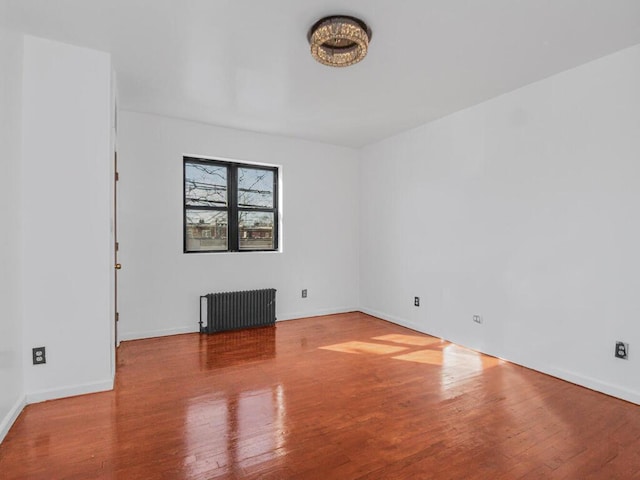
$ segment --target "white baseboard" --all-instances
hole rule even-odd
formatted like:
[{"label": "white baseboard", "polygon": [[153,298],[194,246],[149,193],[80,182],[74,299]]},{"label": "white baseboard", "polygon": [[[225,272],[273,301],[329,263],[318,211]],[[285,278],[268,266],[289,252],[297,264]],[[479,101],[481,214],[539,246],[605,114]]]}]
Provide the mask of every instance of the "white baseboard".
[{"label": "white baseboard", "polygon": [[26,398],[23,394],[23,396],[17,400],[13,406],[9,411],[5,417],[0,421],[0,442],[1,444],[12,426],[26,405]]},{"label": "white baseboard", "polygon": [[640,405],[640,393],[632,390],[627,389],[596,379],[569,371],[547,366],[539,366],[531,364],[512,362],[522,366],[574,384],[614,397],[636,404]]},{"label": "white baseboard", "polygon": [[338,307],[340,308],[324,309],[301,312],[289,313],[277,316],[277,322],[320,316],[354,312],[361,311],[355,307]]},{"label": "white baseboard", "polygon": [[[144,331],[138,332],[123,332],[119,334],[119,340],[124,341],[135,340],[189,333],[198,333],[199,330],[197,325],[192,326],[172,328],[168,329]],[[277,316],[277,322],[311,317],[359,311],[357,307],[339,307],[341,308],[325,309],[285,314]]]},{"label": "white baseboard", "polygon": [[[498,357],[506,361],[583,387],[614,397],[636,404],[640,405],[640,392],[627,389],[596,379],[569,371],[544,365],[539,365],[529,361],[516,361],[505,358],[492,352],[486,352],[480,351],[480,353]],[[442,338],[441,336],[435,333],[425,331],[417,325],[409,321],[371,309],[364,308],[360,308],[359,311],[404,327],[423,333]],[[449,339],[444,339],[453,343],[457,343]],[[464,347],[469,348],[466,345],[458,344]]]},{"label": "white baseboard", "polygon": [[143,339],[189,333],[198,333],[198,324],[193,326],[172,328],[168,329],[144,331],[140,332],[125,332],[119,333],[119,341],[125,341]]},{"label": "white baseboard", "polygon": [[85,384],[53,389],[39,391],[27,393],[26,398],[26,402],[29,404],[62,398],[113,390],[114,384],[114,379],[112,378],[107,380]]},{"label": "white baseboard", "polygon": [[365,308],[360,308],[358,311],[395,324],[429,335],[433,335],[422,328],[418,325],[410,321],[391,315],[371,309]]}]

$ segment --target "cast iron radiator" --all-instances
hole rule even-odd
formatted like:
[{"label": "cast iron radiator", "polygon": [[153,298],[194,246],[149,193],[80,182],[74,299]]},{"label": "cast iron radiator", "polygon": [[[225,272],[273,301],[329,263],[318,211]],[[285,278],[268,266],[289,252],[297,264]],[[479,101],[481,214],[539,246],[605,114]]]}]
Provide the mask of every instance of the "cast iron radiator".
[{"label": "cast iron radiator", "polygon": [[[214,293],[208,294],[200,297],[200,333],[211,333],[246,328],[266,326],[275,324],[275,311],[276,306],[275,299],[276,289],[263,289],[245,291]],[[203,323],[203,299],[206,299],[206,327]]]}]

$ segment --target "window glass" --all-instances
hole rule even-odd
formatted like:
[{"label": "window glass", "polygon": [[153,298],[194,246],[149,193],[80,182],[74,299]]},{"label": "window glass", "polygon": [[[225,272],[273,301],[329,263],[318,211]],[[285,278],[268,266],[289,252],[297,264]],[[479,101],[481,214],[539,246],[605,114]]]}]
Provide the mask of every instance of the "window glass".
[{"label": "window glass", "polygon": [[273,208],[274,204],[274,172],[270,170],[255,169],[247,168],[238,168],[238,207],[243,208],[260,207]]},{"label": "window glass", "polygon": [[239,246],[241,250],[266,250],[274,248],[274,237],[273,233],[274,221],[274,214],[269,212],[254,212],[244,211],[239,213]]},{"label": "window glass", "polygon": [[185,202],[187,206],[227,206],[227,166],[211,165],[199,163],[187,163],[185,166]]},{"label": "window glass", "polygon": [[227,227],[228,225],[228,215],[226,211],[210,210],[188,210],[186,212],[186,251],[193,251],[228,250],[228,244]]}]

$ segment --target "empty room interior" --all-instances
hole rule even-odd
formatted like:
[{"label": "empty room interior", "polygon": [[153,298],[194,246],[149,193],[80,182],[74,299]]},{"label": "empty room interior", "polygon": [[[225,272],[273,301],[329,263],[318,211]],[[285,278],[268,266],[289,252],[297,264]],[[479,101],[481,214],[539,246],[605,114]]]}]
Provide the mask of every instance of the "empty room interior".
[{"label": "empty room interior", "polygon": [[628,479],[640,478],[640,8],[638,0],[452,0],[257,1],[0,0],[0,477],[10,479],[100,478],[429,479]]}]

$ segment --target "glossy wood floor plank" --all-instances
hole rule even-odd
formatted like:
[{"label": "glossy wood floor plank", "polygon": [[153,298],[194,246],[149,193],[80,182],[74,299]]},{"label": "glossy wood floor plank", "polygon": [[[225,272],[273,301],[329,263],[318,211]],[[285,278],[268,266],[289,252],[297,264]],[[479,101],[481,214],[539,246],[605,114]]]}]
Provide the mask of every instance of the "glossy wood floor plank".
[{"label": "glossy wood floor plank", "polygon": [[0,478],[5,479],[324,479],[640,479],[640,407],[357,313],[352,313],[278,323],[276,327],[204,336],[193,334],[126,342],[119,348],[116,390],[27,406],[0,447]]}]

